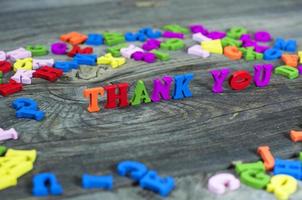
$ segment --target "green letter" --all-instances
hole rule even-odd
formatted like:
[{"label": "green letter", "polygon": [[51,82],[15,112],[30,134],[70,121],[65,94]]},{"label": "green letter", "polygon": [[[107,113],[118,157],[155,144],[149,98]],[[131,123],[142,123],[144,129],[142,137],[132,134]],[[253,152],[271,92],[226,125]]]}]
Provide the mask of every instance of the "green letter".
[{"label": "green letter", "polygon": [[142,99],[145,102],[143,103],[147,103],[151,102],[151,100],[145,86],[144,82],[142,80],[138,80],[135,88],[134,96],[133,96],[131,101],[131,105],[137,105],[141,104]]}]

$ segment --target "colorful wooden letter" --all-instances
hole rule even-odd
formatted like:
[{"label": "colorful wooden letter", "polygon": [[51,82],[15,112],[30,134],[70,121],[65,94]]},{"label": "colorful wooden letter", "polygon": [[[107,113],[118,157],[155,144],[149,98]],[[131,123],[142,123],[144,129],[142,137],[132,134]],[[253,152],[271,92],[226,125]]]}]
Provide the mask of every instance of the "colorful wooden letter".
[{"label": "colorful wooden letter", "polygon": [[100,108],[98,104],[98,95],[99,95],[103,96],[104,94],[104,88],[100,87],[96,87],[98,88],[93,88],[85,89],[83,93],[83,94],[85,98],[89,98],[89,102],[88,111],[91,112],[97,112],[101,109]]}]

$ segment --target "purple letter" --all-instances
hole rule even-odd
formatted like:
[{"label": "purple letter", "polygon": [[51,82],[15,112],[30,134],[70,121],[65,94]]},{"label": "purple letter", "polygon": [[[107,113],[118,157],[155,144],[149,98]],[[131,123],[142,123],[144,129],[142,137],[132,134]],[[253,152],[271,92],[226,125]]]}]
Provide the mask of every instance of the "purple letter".
[{"label": "purple letter", "polygon": [[[254,65],[254,82],[257,87],[264,87],[268,85],[270,81],[270,78],[272,73],[273,65],[271,64],[266,64],[260,65],[259,63],[258,65]],[[263,71],[262,74],[262,79],[260,78],[261,76],[261,71]]]},{"label": "purple letter", "polygon": [[223,91],[223,86],[222,88],[223,84],[224,80],[225,80],[230,72],[230,69],[226,68],[219,70],[214,70],[209,72],[212,74],[214,80],[214,84],[212,90],[215,93],[222,93]]},{"label": "purple letter", "polygon": [[67,49],[67,44],[60,42],[56,43],[53,43],[51,46],[51,50],[53,54],[61,55],[66,53]]},{"label": "purple letter", "polygon": [[173,78],[169,76],[165,76],[162,78],[164,82],[163,84],[160,79],[154,79],[153,82],[153,90],[151,98],[153,102],[158,102],[160,101],[160,97],[165,100],[169,100],[171,98],[170,95],[170,87],[173,80]]}]

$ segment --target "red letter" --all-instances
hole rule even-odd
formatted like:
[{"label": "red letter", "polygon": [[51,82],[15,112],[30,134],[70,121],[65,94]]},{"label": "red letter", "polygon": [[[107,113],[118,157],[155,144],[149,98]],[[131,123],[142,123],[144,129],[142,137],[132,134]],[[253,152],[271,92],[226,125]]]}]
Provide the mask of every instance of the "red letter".
[{"label": "red letter", "polygon": [[[108,108],[116,108],[117,106],[117,100],[119,100],[118,106],[121,107],[125,107],[129,105],[128,100],[128,90],[129,84],[127,83],[119,83],[121,84],[117,84],[106,86],[104,87],[107,92],[107,103],[105,107]],[[118,88],[119,93],[117,95],[116,92],[116,88]]]},{"label": "red letter", "polygon": [[86,47],[82,49],[77,45],[74,45],[72,49],[66,54],[70,57],[73,57],[77,54],[89,54],[93,53],[93,48],[91,47]]},{"label": "red letter", "polygon": [[10,82],[5,84],[0,84],[0,94],[4,96],[9,96],[7,95],[13,94],[22,90],[23,88],[21,83],[18,83],[13,80],[10,80]]},{"label": "red letter", "polygon": [[245,71],[241,70],[243,71],[237,71],[233,73],[229,80],[229,84],[232,89],[235,90],[243,90],[249,86],[251,82],[252,78],[252,77],[249,72]]},{"label": "red letter", "polygon": [[8,72],[11,71],[11,63],[6,61],[0,61],[0,72],[1,70],[3,74]]},{"label": "red letter", "polygon": [[56,80],[63,75],[63,71],[59,69],[58,69],[51,67],[46,66],[42,67],[38,69],[37,69],[35,73],[33,73],[33,76],[37,78],[42,78],[52,82]]}]

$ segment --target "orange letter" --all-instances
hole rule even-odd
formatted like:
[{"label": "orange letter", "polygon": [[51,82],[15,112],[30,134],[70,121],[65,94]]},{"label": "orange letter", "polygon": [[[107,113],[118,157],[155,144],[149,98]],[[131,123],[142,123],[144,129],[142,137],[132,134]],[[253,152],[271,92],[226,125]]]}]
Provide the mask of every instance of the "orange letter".
[{"label": "orange letter", "polygon": [[236,46],[228,46],[224,48],[224,55],[230,59],[233,60],[239,60],[242,56],[242,52],[240,51],[239,50]]},{"label": "orange letter", "polygon": [[87,37],[86,35],[76,32],[69,32],[71,33],[64,34],[60,36],[60,38],[61,40],[69,43],[73,45],[81,44],[82,43],[86,41]]},{"label": "orange letter", "polygon": [[104,94],[104,88],[100,87],[96,88],[91,88],[85,89],[83,93],[84,95],[84,97],[89,98],[90,102],[88,107],[88,111],[91,112],[98,112],[100,109],[98,105],[98,95],[100,94],[102,97]]},{"label": "orange letter", "polygon": [[290,132],[290,137],[293,142],[298,142],[302,141],[302,131],[298,131],[292,130]]},{"label": "orange letter", "polygon": [[298,63],[298,61],[299,57],[297,55],[283,54],[281,58],[284,63],[289,66],[293,67],[297,67]]},{"label": "orange letter", "polygon": [[261,157],[264,162],[264,167],[265,165],[266,170],[272,170],[274,168],[275,162],[274,158],[270,151],[270,148],[267,146],[262,146],[258,147],[258,151],[257,149],[258,155],[259,153]]}]

